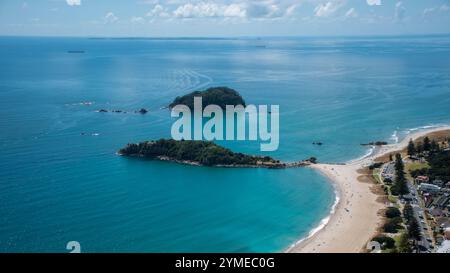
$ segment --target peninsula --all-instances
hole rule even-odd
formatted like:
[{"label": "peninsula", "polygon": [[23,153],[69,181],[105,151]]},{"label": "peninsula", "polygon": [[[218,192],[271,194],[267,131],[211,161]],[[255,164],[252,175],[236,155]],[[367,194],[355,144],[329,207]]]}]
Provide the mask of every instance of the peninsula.
[{"label": "peninsula", "polygon": [[303,161],[289,163],[285,163],[268,156],[247,155],[242,153],[236,153],[228,149],[209,141],[204,141],[184,140],[178,141],[171,139],[162,139],[155,141],[147,141],[136,144],[129,144],[124,148],[120,149],[118,155],[140,157],[165,161],[169,161],[183,164],[199,166],[249,168],[254,168],[258,167],[265,168],[284,168],[305,166],[310,164],[315,161],[315,158]]}]

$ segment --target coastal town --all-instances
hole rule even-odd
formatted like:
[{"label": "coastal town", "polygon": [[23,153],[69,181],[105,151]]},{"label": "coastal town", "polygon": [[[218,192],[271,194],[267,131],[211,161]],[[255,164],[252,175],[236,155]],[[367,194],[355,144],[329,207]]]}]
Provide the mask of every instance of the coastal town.
[{"label": "coastal town", "polygon": [[333,183],[337,197],[328,217],[323,219],[319,224],[308,236],[289,247],[285,252],[298,253],[348,253],[353,252],[388,253],[447,253],[449,244],[449,219],[450,143],[450,126],[444,125],[410,132],[399,142],[391,144],[373,142],[372,153],[362,158],[343,163],[328,164],[319,162],[308,166],[318,171]]},{"label": "coastal town", "polygon": [[374,246],[373,242],[378,242],[382,249],[368,249],[372,252],[429,253],[450,253],[450,131],[439,131],[414,140],[410,139],[406,148],[396,153],[391,153],[369,166],[376,181],[381,184],[387,198],[385,202],[386,206],[384,222],[379,233],[372,240],[370,246]]}]

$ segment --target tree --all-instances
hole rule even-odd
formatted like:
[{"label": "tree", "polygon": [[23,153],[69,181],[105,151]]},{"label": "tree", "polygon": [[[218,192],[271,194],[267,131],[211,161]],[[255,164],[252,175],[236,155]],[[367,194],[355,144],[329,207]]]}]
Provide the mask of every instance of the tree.
[{"label": "tree", "polygon": [[401,213],[399,209],[395,207],[390,207],[386,210],[385,214],[387,218],[393,218],[401,216]]},{"label": "tree", "polygon": [[411,217],[413,218],[409,221],[408,230],[408,234],[410,238],[417,241],[421,239],[422,237],[419,225],[417,220],[415,217]]},{"label": "tree", "polygon": [[423,150],[426,151],[430,151],[431,147],[430,140],[428,136],[427,135],[424,139],[423,144]]},{"label": "tree", "polygon": [[431,142],[430,146],[430,150],[434,152],[437,151],[439,151],[439,146],[435,140],[433,139]]},{"label": "tree", "polygon": [[378,235],[371,240],[374,241],[379,242],[382,248],[383,249],[391,249],[395,247],[395,240],[390,237],[382,235]]},{"label": "tree", "polygon": [[415,178],[420,175],[428,175],[428,171],[429,169],[428,167],[424,167],[426,168],[422,168],[413,170],[410,171],[411,176]]},{"label": "tree", "polygon": [[403,160],[402,160],[401,156],[398,152],[395,156],[396,160],[395,161],[395,167],[396,175],[394,184],[391,188],[391,193],[394,195],[404,195],[409,193],[409,189],[407,185],[407,182],[405,177]]},{"label": "tree", "polygon": [[400,195],[405,195],[409,193],[410,192],[408,187],[406,178],[403,176],[404,177],[399,177],[396,182],[396,186]]},{"label": "tree", "polygon": [[395,166],[394,166],[396,171],[399,172],[403,172],[404,168],[403,160],[402,159],[400,154],[398,152],[395,156]]},{"label": "tree", "polygon": [[423,146],[422,142],[418,142],[416,145],[416,152],[417,154],[421,154],[423,151]]},{"label": "tree", "polygon": [[309,161],[313,164],[316,164],[317,162],[317,158],[315,157],[310,157]]},{"label": "tree", "polygon": [[389,233],[397,233],[398,231],[401,227],[402,220],[401,217],[394,217],[396,218],[388,219],[386,222],[383,226],[383,228],[384,232]]},{"label": "tree", "polygon": [[409,241],[408,234],[404,233],[402,233],[399,238],[397,248],[399,253],[411,253],[412,251],[411,245]]},{"label": "tree", "polygon": [[410,157],[416,154],[416,149],[413,141],[412,140],[411,138],[408,144],[407,151],[407,152]]},{"label": "tree", "polygon": [[412,206],[411,207],[410,203],[406,203],[403,209],[403,216],[408,224],[410,222],[413,217],[414,219],[414,214]]}]

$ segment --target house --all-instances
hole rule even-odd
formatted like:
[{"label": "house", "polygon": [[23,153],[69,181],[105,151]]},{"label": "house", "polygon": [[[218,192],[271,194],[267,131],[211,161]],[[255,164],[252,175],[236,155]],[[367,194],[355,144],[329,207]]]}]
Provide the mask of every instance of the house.
[{"label": "house", "polygon": [[429,181],[429,180],[428,176],[417,176],[415,179],[415,183],[419,184],[424,183],[428,183]]},{"label": "house", "polygon": [[438,186],[433,184],[425,183],[421,183],[418,188],[419,191],[433,193],[437,193],[439,192],[441,188]]}]

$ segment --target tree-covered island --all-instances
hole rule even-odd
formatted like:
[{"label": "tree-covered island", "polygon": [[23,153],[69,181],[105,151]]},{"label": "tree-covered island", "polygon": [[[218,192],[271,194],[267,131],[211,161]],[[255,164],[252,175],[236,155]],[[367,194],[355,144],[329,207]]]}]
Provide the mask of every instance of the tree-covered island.
[{"label": "tree-covered island", "polygon": [[308,160],[294,163],[284,163],[269,156],[256,156],[233,152],[210,141],[202,141],[184,140],[178,141],[171,139],[161,139],[156,141],[148,141],[135,144],[129,144],[118,152],[119,155],[140,157],[165,161],[170,161],[185,164],[201,166],[230,167],[253,167],[276,168],[283,168],[301,166],[309,164]]},{"label": "tree-covered island", "polygon": [[176,98],[169,106],[170,110],[177,105],[187,105],[192,111],[194,108],[194,97],[201,97],[203,106],[205,107],[212,104],[220,106],[224,111],[227,105],[232,105],[234,106],[239,105],[246,106],[245,102],[241,95],[235,90],[227,87],[213,87],[203,91],[195,91],[186,95]]}]

